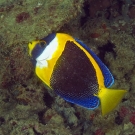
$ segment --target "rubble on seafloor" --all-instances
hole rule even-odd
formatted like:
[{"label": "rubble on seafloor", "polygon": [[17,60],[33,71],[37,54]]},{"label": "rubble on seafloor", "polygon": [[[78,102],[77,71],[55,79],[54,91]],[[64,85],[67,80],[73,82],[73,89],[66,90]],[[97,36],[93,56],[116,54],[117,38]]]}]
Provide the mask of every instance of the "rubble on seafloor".
[{"label": "rubble on seafloor", "polygon": [[[77,135],[135,135],[134,125],[135,127],[135,76],[135,11],[135,0],[65,0],[45,0],[33,1],[11,0],[9,1],[0,1],[0,18],[1,22],[0,43],[0,68],[1,66],[0,75],[0,135]],[[34,72],[34,68],[31,63],[28,54],[27,43],[32,40],[42,38],[52,32],[65,32],[81,40],[89,46],[100,58],[107,66],[113,74],[115,81],[113,88],[124,89],[128,91],[122,101],[114,111],[103,117],[101,114],[100,106],[97,110],[88,110],[72,104],[68,103],[44,86],[44,85],[36,76]]]}]

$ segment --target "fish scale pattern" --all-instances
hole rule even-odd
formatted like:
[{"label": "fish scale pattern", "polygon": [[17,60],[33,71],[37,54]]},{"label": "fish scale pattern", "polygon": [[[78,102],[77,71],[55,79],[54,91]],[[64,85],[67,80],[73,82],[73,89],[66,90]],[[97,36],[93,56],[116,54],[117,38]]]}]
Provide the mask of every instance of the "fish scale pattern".
[{"label": "fish scale pattern", "polygon": [[74,44],[74,42],[67,41],[65,48],[62,54],[57,61],[55,66],[54,67],[50,82],[51,87],[55,90],[55,92],[66,100],[72,103],[74,103],[89,109],[93,109],[98,106],[99,102],[99,99],[93,94],[97,94],[98,90],[98,84],[96,75],[95,70],[93,66],[86,55],[79,47]]}]

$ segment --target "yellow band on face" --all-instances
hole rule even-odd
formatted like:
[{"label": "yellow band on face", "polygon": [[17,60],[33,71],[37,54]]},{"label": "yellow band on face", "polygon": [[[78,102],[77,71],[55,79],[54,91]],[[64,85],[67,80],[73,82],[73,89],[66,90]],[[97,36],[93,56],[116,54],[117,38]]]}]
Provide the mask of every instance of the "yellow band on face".
[{"label": "yellow band on face", "polygon": [[29,50],[29,55],[32,56],[31,51],[32,53],[32,51],[36,45],[36,44],[40,42],[38,39],[37,41],[28,42],[30,43],[28,44]]}]

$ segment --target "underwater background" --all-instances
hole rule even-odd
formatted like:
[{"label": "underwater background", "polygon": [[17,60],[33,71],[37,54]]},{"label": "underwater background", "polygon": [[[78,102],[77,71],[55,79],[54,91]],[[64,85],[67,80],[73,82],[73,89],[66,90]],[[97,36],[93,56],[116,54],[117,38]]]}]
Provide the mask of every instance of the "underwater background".
[{"label": "underwater background", "polygon": [[[37,0],[1,0],[0,3],[0,135],[135,135],[135,76],[135,0]],[[103,117],[101,111],[100,107],[95,110],[88,110],[73,104],[68,103],[47,88],[45,86],[37,77],[34,72],[34,68],[28,55],[28,43],[33,40],[42,38],[53,32],[61,32],[69,34],[87,44],[92,51],[96,53],[103,62],[107,65],[114,77],[115,82],[112,88],[124,89],[128,91],[122,101],[114,111]]]}]

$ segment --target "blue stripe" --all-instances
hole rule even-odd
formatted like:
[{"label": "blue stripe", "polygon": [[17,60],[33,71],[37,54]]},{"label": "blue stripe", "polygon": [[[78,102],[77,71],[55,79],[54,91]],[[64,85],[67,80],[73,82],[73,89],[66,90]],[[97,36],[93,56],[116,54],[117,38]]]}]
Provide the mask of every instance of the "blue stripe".
[{"label": "blue stripe", "polygon": [[57,94],[63,98],[68,102],[79,105],[80,106],[90,110],[94,110],[95,109],[99,106],[100,102],[99,98],[96,96],[90,96],[92,95],[88,96],[85,96],[85,98],[83,97],[82,99],[81,97],[77,98],[74,97],[74,98],[67,95],[67,96],[64,95],[57,90],[54,90]]},{"label": "blue stripe", "polygon": [[90,50],[90,48],[81,41],[77,39],[75,39],[77,43],[78,42],[84,49],[86,49],[89,53],[95,60],[98,64],[102,72],[104,79],[104,84],[106,88],[107,86],[107,88],[112,86],[113,82],[114,84],[114,79],[112,75],[109,70],[98,57],[95,53]]},{"label": "blue stripe", "polygon": [[42,39],[40,40],[43,40],[48,44],[55,38],[56,34],[55,33],[51,33],[53,34],[50,34]]}]

